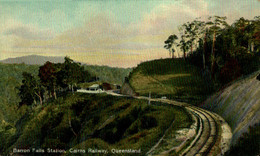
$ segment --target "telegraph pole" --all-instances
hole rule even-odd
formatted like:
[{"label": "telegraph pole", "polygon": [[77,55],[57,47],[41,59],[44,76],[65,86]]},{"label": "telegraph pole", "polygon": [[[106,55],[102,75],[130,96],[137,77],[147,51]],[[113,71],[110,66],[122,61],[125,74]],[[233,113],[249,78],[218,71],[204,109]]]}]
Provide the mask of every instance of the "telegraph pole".
[{"label": "telegraph pole", "polygon": [[151,93],[150,91],[149,94],[148,105],[150,105]]}]

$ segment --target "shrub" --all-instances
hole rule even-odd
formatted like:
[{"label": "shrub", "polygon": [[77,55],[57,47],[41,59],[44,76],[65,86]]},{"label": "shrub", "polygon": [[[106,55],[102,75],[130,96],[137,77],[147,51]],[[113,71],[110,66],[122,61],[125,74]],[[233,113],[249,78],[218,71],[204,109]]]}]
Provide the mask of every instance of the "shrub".
[{"label": "shrub", "polygon": [[59,141],[61,140],[58,139],[46,139],[43,145],[42,144],[42,148],[48,149],[46,148],[59,149],[65,149],[66,148],[66,144],[65,144]]},{"label": "shrub", "polygon": [[98,115],[94,115],[92,123],[95,125],[99,123],[100,119],[100,116]]},{"label": "shrub", "polygon": [[[149,105],[147,106],[142,110],[142,114],[149,113],[157,110],[153,107],[154,106]],[[153,102],[152,103],[153,105]]]},{"label": "shrub", "polygon": [[72,119],[71,120],[71,125],[73,129],[75,132],[75,133],[79,133],[81,129],[81,123],[79,119],[75,118],[74,118]]},{"label": "shrub", "polygon": [[46,136],[51,133],[53,128],[57,127],[62,120],[63,116],[63,113],[62,112],[56,113],[58,114],[51,112],[49,112],[47,116],[46,114],[47,117],[48,115],[47,120],[45,120],[41,128],[41,134],[42,134],[40,139],[41,141],[42,142]]},{"label": "shrub", "polygon": [[259,75],[255,78],[260,81],[260,74],[258,74]]},{"label": "shrub", "polygon": [[128,129],[126,133],[130,135],[132,135],[136,133],[138,133],[139,129],[139,125],[137,124],[140,122],[135,122],[135,123],[131,125]]},{"label": "shrub", "polygon": [[225,63],[224,67],[221,68],[220,74],[219,78],[220,76],[220,82],[223,84],[225,84],[239,77],[240,75],[241,77],[241,69],[239,65],[237,60],[233,59],[229,60],[229,61]]},{"label": "shrub", "polygon": [[140,112],[141,112],[141,108],[139,107],[134,107],[129,114],[126,115],[121,117],[117,117],[114,121],[101,130],[95,132],[94,135],[95,137],[99,137],[105,141],[111,143],[115,143],[122,139],[123,136],[126,131],[138,117]]},{"label": "shrub", "polygon": [[59,136],[61,142],[68,143],[69,143],[71,139],[74,135],[70,128],[68,127],[62,127],[62,128],[57,130],[55,135],[56,137]]},{"label": "shrub", "polygon": [[141,107],[139,106],[140,107],[135,107],[131,110],[130,114],[134,119],[135,120],[136,120],[141,112]]},{"label": "shrub", "polygon": [[72,104],[71,108],[75,113],[77,116],[80,115],[81,112],[83,111],[84,107],[88,107],[89,108],[90,101],[88,100],[84,100],[86,101],[79,101],[73,104]]},{"label": "shrub", "polygon": [[151,116],[142,116],[141,119],[141,128],[144,129],[149,129],[157,126],[157,122],[156,118],[155,118]]},{"label": "shrub", "polygon": [[260,151],[259,152],[260,142],[260,123],[257,124],[252,127],[249,127],[249,131],[248,133],[244,133],[242,137],[237,141],[236,145],[231,147],[229,151],[224,155],[229,156],[254,156],[258,155]]},{"label": "shrub", "polygon": [[241,70],[242,74],[246,75],[251,73],[259,69],[260,65],[260,58],[257,54],[249,53],[239,53],[237,56],[237,58],[238,62],[241,67]]}]

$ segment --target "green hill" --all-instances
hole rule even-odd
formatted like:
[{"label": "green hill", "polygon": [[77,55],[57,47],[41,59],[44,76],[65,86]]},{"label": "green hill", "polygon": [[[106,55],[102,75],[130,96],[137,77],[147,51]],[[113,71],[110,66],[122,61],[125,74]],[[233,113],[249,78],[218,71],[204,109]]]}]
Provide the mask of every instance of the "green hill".
[{"label": "green hill", "polygon": [[[39,65],[16,64],[8,64],[0,63],[0,121],[5,120],[3,121],[14,123],[14,122],[18,116],[17,115],[16,110],[20,99],[18,95],[18,88],[21,86],[22,82],[22,73],[24,72],[28,72],[35,76],[37,76],[38,75]],[[128,75],[131,70],[131,68],[126,69],[122,68],[115,68],[104,66],[94,66],[84,65],[84,66],[91,74],[95,75],[100,78],[101,81],[103,81],[111,83],[122,84],[122,83],[124,79]]]},{"label": "green hill", "polygon": [[[11,136],[15,138],[9,138],[14,140],[17,136],[13,136],[17,130],[13,128],[17,122],[24,114],[28,110],[25,108],[18,109],[18,105],[21,100],[18,94],[20,86],[22,85],[22,72],[28,72],[35,76],[38,76],[39,65],[15,64],[6,64],[0,63],[0,139],[1,141],[5,140]],[[116,69],[108,67],[91,66],[91,67],[86,66],[90,71],[91,73],[95,73],[101,80],[112,83],[121,84],[124,77],[128,75],[130,69]],[[101,69],[105,69],[102,72]],[[21,133],[23,132],[18,132]],[[8,145],[3,145],[6,146]]]},{"label": "green hill", "polygon": [[205,100],[208,96],[214,92],[214,86],[209,77],[210,77],[208,73],[203,73],[200,69],[186,61],[182,59],[158,59],[160,60],[155,60],[139,64],[130,74],[129,79],[130,84],[133,88],[139,95],[143,95],[148,96],[149,92],[151,92],[152,97],[160,97],[165,96],[170,99],[187,102],[191,104],[198,104]]},{"label": "green hill", "polygon": [[6,121],[4,122],[14,123],[19,115],[17,112],[17,108],[18,104],[20,101],[20,99],[18,95],[18,88],[21,86],[22,82],[22,73],[25,72],[29,72],[33,74],[33,75],[37,75],[39,66],[37,65],[16,64],[4,64],[0,63],[0,124],[1,126],[1,122]]},{"label": "green hill", "polygon": [[160,98],[164,96],[168,98],[180,101],[184,101],[188,103],[202,106],[202,107],[215,112],[224,118],[232,128],[233,135],[232,140],[233,145],[227,155],[237,155],[236,151],[240,151],[242,155],[250,155],[259,149],[259,123],[260,119],[259,113],[260,109],[259,105],[260,89],[260,81],[256,78],[260,72],[259,70],[249,75],[244,75],[224,86],[220,91],[216,92],[220,86],[215,84],[219,82],[212,82],[210,79],[210,75],[185,61],[181,59],[161,59],[142,63],[132,71],[129,77],[129,83],[134,90],[141,95],[149,96],[148,95],[150,91],[152,96]]},{"label": "green hill", "polygon": [[[39,65],[13,64],[0,64],[0,106],[0,138],[1,142],[0,149],[0,153],[10,154],[14,148],[20,149],[21,148],[32,148],[48,150],[48,148],[69,150],[71,148],[80,148],[84,149],[93,148],[104,148],[109,150],[113,148],[124,148],[127,142],[129,148],[137,149],[142,148],[142,154],[148,151],[163,134],[167,128],[175,121],[175,130],[190,126],[192,122],[190,115],[182,108],[170,106],[163,106],[159,103],[153,103],[149,107],[147,101],[123,98],[104,95],[69,94],[59,97],[57,100],[33,107],[23,106],[18,110],[18,104],[20,101],[18,94],[18,89],[22,83],[22,72],[29,72],[36,76],[38,73]],[[119,79],[123,79],[130,70],[118,69],[104,70],[110,67],[96,67],[92,66],[92,72],[98,71],[99,75],[105,75],[108,82],[113,82],[117,83]],[[114,74],[105,74],[114,71]],[[109,77],[115,77],[115,79],[109,79]]]},{"label": "green hill", "polygon": [[113,148],[118,149],[141,149],[141,155],[143,155],[156,143],[170,125],[175,121],[174,130],[176,130],[188,127],[192,124],[192,119],[185,109],[179,107],[175,107],[158,103],[147,104],[147,101],[128,98],[111,96],[104,94],[94,95],[96,94],[84,94],[77,93],[73,94],[68,94],[50,103],[40,106],[40,105],[27,112],[16,122],[15,126],[6,126],[5,129],[0,131],[0,137],[2,142],[0,146],[0,153],[10,154],[14,148],[21,149],[26,149],[31,148],[31,155],[35,154],[32,148],[43,149],[48,154],[48,148],[61,150],[57,153],[66,151],[70,155],[69,149],[83,149],[87,153],[89,148],[96,149],[104,149],[109,150]]},{"label": "green hill", "polygon": [[122,85],[124,81],[125,77],[127,77],[132,70],[132,68],[120,68],[104,66],[85,65],[84,65],[84,68],[88,71],[93,75],[96,75],[101,81],[111,83],[118,84]]}]

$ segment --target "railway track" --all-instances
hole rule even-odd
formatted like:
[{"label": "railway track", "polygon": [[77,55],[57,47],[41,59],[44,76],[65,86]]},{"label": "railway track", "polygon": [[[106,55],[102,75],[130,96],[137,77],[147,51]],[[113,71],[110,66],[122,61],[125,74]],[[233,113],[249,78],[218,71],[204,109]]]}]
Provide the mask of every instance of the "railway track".
[{"label": "railway track", "polygon": [[[193,106],[183,103],[170,100],[166,99],[150,99],[147,97],[142,97],[138,96],[140,97],[133,97],[139,99],[144,99],[152,101],[156,101],[166,103],[183,107],[194,114],[199,118],[200,124],[198,132],[194,138],[191,142],[188,147],[186,147],[183,151],[179,153],[179,155],[184,156],[210,156],[214,154],[213,151],[214,153],[213,147],[216,146],[217,141],[218,137],[221,137],[221,134],[219,134],[219,129],[222,127],[220,127],[218,122],[219,118],[214,114],[206,110]],[[116,96],[122,96],[120,94]]]},{"label": "railway track", "polygon": [[[214,146],[216,143],[217,139],[220,135],[218,133],[219,126],[216,120],[218,120],[215,116],[215,115],[206,110],[193,106],[186,104],[181,103],[170,100],[154,99],[149,99],[152,101],[157,101],[161,102],[175,105],[184,107],[191,112],[195,114],[199,118],[201,127],[199,127],[199,130],[197,135],[188,147],[181,153],[179,153],[179,155],[186,156],[203,156],[212,155],[212,150]],[[147,97],[142,98],[147,100]]]},{"label": "railway track", "polygon": [[202,121],[202,132],[197,134],[198,136],[188,148],[188,150],[186,150],[182,153],[179,155],[188,156],[195,156],[199,155],[204,156],[210,155],[211,150],[216,143],[218,136],[218,125],[214,116],[207,111],[194,107],[190,107],[190,111],[192,111],[199,116]]}]

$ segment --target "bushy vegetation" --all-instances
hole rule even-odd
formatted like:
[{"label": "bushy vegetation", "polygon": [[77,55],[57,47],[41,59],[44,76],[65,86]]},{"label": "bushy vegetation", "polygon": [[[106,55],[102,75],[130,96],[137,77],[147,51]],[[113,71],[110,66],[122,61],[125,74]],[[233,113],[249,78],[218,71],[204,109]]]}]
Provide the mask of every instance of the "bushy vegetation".
[{"label": "bushy vegetation", "polygon": [[[39,105],[39,97],[34,93],[28,91],[36,91],[38,87],[34,84],[39,84],[40,79],[38,78],[39,70],[39,65],[13,64],[4,64],[0,63],[0,72],[1,70],[0,79],[0,140],[2,141],[0,151],[3,151],[8,148],[14,143],[16,142],[20,135],[22,135],[24,126],[33,118],[30,112],[34,112],[39,109],[43,109],[44,110],[43,106],[40,107],[34,104],[36,101]],[[22,102],[28,102],[33,103],[32,108],[25,105],[19,106],[21,99],[19,93],[19,88],[27,92],[24,99],[28,99]],[[50,99],[48,101],[43,99],[43,105],[47,105],[44,103],[50,103],[51,101],[55,101],[60,104],[63,100],[61,100],[66,94],[63,95],[58,93],[57,97],[61,97],[56,100]],[[74,135],[68,127],[63,129],[57,129],[61,135],[69,133],[69,136]],[[70,119],[75,122],[72,122],[73,126],[78,127],[79,123],[77,119]],[[95,122],[98,122],[99,115],[95,115]],[[46,124],[43,128],[42,131],[50,125]],[[66,140],[68,142],[66,139],[71,137],[63,137],[63,141]],[[28,86],[21,87],[25,82]],[[25,98],[32,95],[34,95],[33,98]],[[95,71],[95,66],[91,66],[93,67],[92,71]],[[60,74],[57,79],[61,80]],[[76,132],[80,128],[75,128]],[[26,83],[25,76],[28,81]],[[62,83],[58,82],[59,86]],[[49,139],[50,143],[54,140],[50,140]],[[59,66],[62,64],[56,64]],[[109,70],[108,72],[113,70]],[[29,88],[29,90],[25,90]],[[59,114],[59,116],[63,114]],[[46,98],[46,91],[45,96]]]},{"label": "bushy vegetation", "polygon": [[[193,64],[199,67],[205,71],[210,71],[210,75],[216,84],[224,85],[236,79],[242,75],[246,75],[252,73],[260,68],[260,41],[259,37],[260,23],[260,17],[256,16],[253,20],[247,20],[242,17],[230,25],[226,21],[227,17],[214,16],[207,19],[209,20],[202,21],[199,19],[195,19],[194,21],[185,23],[179,27],[181,37],[181,41],[177,42],[178,36],[174,34],[169,36],[169,37],[165,42],[165,48],[169,50],[173,49],[172,52],[177,51],[171,47],[174,45],[178,45],[184,54],[183,57]],[[187,52],[189,56],[185,56]]]},{"label": "bushy vegetation", "polygon": [[[80,83],[92,82],[92,81],[96,82],[100,79],[96,75],[92,75],[86,70],[84,68],[80,63],[75,62],[68,57],[64,57],[64,63],[52,63],[47,61],[44,65],[40,66],[39,69],[38,77],[31,74],[27,72],[23,72],[23,76],[22,85],[19,90],[19,95],[21,99],[20,106],[25,105],[32,105],[33,103],[37,104],[38,103],[42,104],[44,100],[47,101],[51,98],[57,99],[57,94],[62,94],[62,92],[70,90],[73,92]],[[103,72],[102,70],[107,70],[111,68],[105,67],[92,67],[92,72],[94,71],[100,75],[102,75],[102,79],[107,79],[112,78],[104,74],[107,73],[115,77],[119,74],[121,74],[126,71],[126,74],[128,70],[114,69],[110,71]],[[115,82],[119,80],[110,79],[110,81]],[[89,68],[87,65],[85,68]]]},{"label": "bushy vegetation", "polygon": [[246,75],[258,70],[260,67],[260,55],[259,24],[260,20],[259,16],[255,17],[254,20],[249,20],[242,18],[235,21],[232,25],[228,25],[225,17],[214,16],[205,21],[201,21],[200,19],[185,23],[179,27],[181,39],[179,40],[176,34],[171,34],[165,42],[165,47],[169,52],[173,53],[177,51],[176,46],[184,53],[183,58],[162,59],[150,61],[139,64],[130,74],[129,78],[126,79],[138,94],[148,96],[150,91],[153,97],[158,97],[165,96],[169,98],[190,103],[196,105],[202,103],[207,97],[228,84],[242,75]]},{"label": "bushy vegetation", "polygon": [[89,71],[92,75],[96,75],[99,81],[106,82],[114,84],[118,84],[122,85],[124,81],[124,78],[127,77],[132,70],[132,68],[120,68],[104,66],[98,66],[88,65],[84,65],[85,70]]},{"label": "bushy vegetation", "polygon": [[22,84],[22,77],[23,79],[22,73],[25,72],[30,71],[33,75],[37,75],[38,73],[39,66],[35,65],[17,64],[4,64],[0,63],[0,127],[3,127],[2,123],[8,123],[12,125],[14,125],[15,121],[23,114],[23,109],[17,111],[19,101],[20,103],[20,98],[18,94],[19,92],[18,87],[19,89]]},{"label": "bushy vegetation", "polygon": [[[165,48],[173,54],[178,46],[183,53],[183,59],[187,63],[194,65],[201,69],[202,77],[208,77],[211,83],[213,83],[213,91],[207,93],[213,93],[218,90],[222,89],[241,77],[252,73],[260,69],[260,15],[251,20],[246,19],[242,17],[236,20],[230,26],[226,21],[227,17],[213,16],[203,21],[198,18],[193,21],[185,23],[179,27],[180,40],[178,42],[178,36],[175,34],[170,35],[165,42]],[[253,128],[250,128],[249,133],[240,139],[235,147],[231,148],[230,155],[255,155],[259,154],[259,144],[254,142],[259,141],[259,134],[253,130],[259,131],[259,125]],[[195,87],[206,91],[204,85],[208,85],[206,82],[205,84],[194,82],[201,85]],[[164,71],[156,74],[168,73],[167,71],[156,68],[153,64],[154,69]],[[182,81],[191,82],[186,79],[182,77]],[[206,97],[211,94],[205,94]],[[193,101],[188,101],[189,103],[193,103]],[[225,107],[229,106],[228,102]],[[217,107],[219,106],[213,106],[210,108]],[[238,111],[242,112],[245,110],[240,110]],[[197,92],[192,92],[193,95]],[[257,102],[252,104],[257,105]],[[177,65],[176,68],[180,68]],[[162,81],[158,82],[162,84]],[[228,97],[232,99],[234,97]],[[256,137],[254,141],[253,137]],[[231,117],[233,122],[233,117]],[[232,127],[232,123],[230,123]]]},{"label": "bushy vegetation", "polygon": [[[39,77],[38,76],[39,70],[39,65],[14,64],[6,64],[0,63],[0,72],[1,70],[0,79],[0,121],[4,120],[7,122],[12,122],[12,123],[17,120],[18,116],[17,110],[18,104],[21,100],[19,94],[19,88],[21,87],[23,78],[23,74],[21,73],[28,73],[35,78]],[[94,78],[96,73],[100,80],[101,81],[113,83],[120,84],[124,78],[129,73],[131,69],[112,68],[108,67],[96,66],[84,65],[84,69],[85,67],[91,74]],[[60,79],[59,76],[58,79]],[[109,73],[112,72],[114,73]],[[102,77],[105,76],[104,78]]]},{"label": "bushy vegetation", "polygon": [[19,106],[26,105],[32,105],[33,101],[36,104],[38,100],[41,105],[45,101],[49,100],[51,98],[57,99],[57,91],[63,92],[71,89],[72,92],[74,92],[74,88],[78,83],[90,81],[91,76],[80,64],[75,62],[68,57],[64,57],[64,63],[59,63],[55,64],[47,61],[44,65],[39,67],[38,77],[35,77],[29,73],[25,72],[21,75],[23,75],[22,85],[19,90],[19,94],[21,99]]},{"label": "bushy vegetation", "polygon": [[[34,107],[30,113],[25,113],[23,117],[20,118],[14,127],[6,126],[5,130],[0,130],[1,138],[6,136],[2,135],[12,129],[13,133],[9,133],[9,135],[0,146],[0,152],[2,153],[9,154],[14,147],[19,148],[31,148],[33,147],[46,149],[49,148],[54,148],[67,150],[73,147],[73,148],[80,147],[84,149],[101,147],[106,149],[117,148],[124,148],[125,144],[129,148],[137,149],[142,148],[142,156],[148,151],[163,134],[165,130],[169,127],[172,121],[176,121],[176,129],[192,124],[192,120],[188,120],[185,122],[178,122],[182,117],[190,118],[182,108],[170,106],[162,106],[158,103],[150,105],[147,104],[147,101],[120,97],[116,97],[103,94],[98,95],[90,94],[92,95],[75,93],[74,96],[71,92],[66,95],[67,96],[59,97],[52,102]],[[178,116],[174,114],[179,113]]]},{"label": "bushy vegetation", "polygon": [[225,152],[225,156],[256,156],[260,154],[260,149],[259,151],[260,143],[260,125],[259,123],[251,127],[249,127],[249,131],[248,132],[243,134],[243,135],[234,146],[231,146],[231,148],[226,154]]}]

